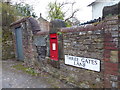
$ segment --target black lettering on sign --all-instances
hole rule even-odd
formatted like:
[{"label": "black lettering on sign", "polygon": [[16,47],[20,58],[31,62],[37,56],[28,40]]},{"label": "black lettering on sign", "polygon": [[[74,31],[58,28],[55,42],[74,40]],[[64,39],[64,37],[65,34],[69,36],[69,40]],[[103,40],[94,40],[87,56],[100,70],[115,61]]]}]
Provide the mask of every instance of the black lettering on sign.
[{"label": "black lettering on sign", "polygon": [[97,61],[96,60],[88,59],[83,59],[85,58],[81,59],[82,61],[83,62],[87,64],[97,65]]},{"label": "black lettering on sign", "polygon": [[80,60],[77,58],[75,58],[74,61],[74,65],[76,65],[80,66],[85,67],[85,62],[82,62],[82,60]]},{"label": "black lettering on sign", "polygon": [[86,61],[84,62],[89,63],[89,60],[87,59],[84,60]]},{"label": "black lettering on sign", "polygon": [[88,64],[91,64],[91,60],[88,59]]},{"label": "black lettering on sign", "polygon": [[73,57],[69,57],[70,60],[73,60]]},{"label": "black lettering on sign", "polygon": [[95,65],[97,65],[97,61],[93,60],[92,64]]},{"label": "black lettering on sign", "polygon": [[74,65],[77,65],[78,60],[74,60]]}]

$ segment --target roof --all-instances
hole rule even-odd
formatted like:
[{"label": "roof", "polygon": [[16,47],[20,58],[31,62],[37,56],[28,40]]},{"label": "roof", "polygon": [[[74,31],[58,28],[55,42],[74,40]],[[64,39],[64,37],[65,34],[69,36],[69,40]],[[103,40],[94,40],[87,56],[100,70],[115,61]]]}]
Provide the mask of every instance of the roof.
[{"label": "roof", "polygon": [[91,6],[95,4],[98,0],[95,1],[88,5],[89,6]]},{"label": "roof", "polygon": [[109,3],[107,2],[114,2],[118,3],[120,1],[118,0],[112,0],[108,1],[102,0],[95,0],[95,1],[88,5],[88,6],[92,6],[96,4],[96,3],[100,3],[101,1],[101,3],[105,2]]},{"label": "roof", "polygon": [[41,31],[40,27],[37,20],[31,17],[25,17],[27,18],[23,18],[14,22],[9,26],[14,27],[15,27],[15,28],[22,25],[20,24],[27,21],[30,23],[32,31],[34,32],[32,33],[35,33],[39,31]]},{"label": "roof", "polygon": [[30,17],[25,17],[27,18],[23,18],[16,21],[10,24],[11,27],[14,27],[16,25],[22,23],[20,22],[24,22]]},{"label": "roof", "polygon": [[44,21],[49,22],[47,20],[43,18],[41,13],[40,12],[40,17],[37,19],[40,21]]},{"label": "roof", "polygon": [[37,20],[35,20],[35,19],[31,17],[29,18],[28,19],[31,24],[32,29],[35,31],[40,31],[41,30]]}]

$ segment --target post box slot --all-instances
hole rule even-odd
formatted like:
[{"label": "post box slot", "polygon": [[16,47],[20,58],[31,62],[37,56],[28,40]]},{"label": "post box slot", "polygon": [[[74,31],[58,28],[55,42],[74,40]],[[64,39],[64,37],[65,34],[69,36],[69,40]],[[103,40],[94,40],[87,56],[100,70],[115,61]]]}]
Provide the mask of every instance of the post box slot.
[{"label": "post box slot", "polygon": [[50,38],[53,39],[57,39],[55,38]]}]

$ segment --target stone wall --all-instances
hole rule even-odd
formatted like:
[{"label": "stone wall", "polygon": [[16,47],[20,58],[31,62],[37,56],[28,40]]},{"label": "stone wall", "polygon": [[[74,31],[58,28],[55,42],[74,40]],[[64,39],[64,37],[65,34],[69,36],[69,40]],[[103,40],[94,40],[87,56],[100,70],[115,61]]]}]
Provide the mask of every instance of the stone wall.
[{"label": "stone wall", "polygon": [[22,34],[23,41],[23,45],[24,57],[24,62],[29,65],[31,66],[34,65],[37,60],[37,53],[36,48],[33,42],[34,40],[33,36],[34,36],[33,32],[32,31],[31,26],[29,21],[24,22],[22,24],[23,28],[22,32],[23,36]]},{"label": "stone wall", "polygon": [[13,48],[14,45],[13,40],[12,29],[11,31],[10,27],[6,26],[3,26],[2,29],[2,60],[12,59],[15,58],[14,46]]},{"label": "stone wall", "polygon": [[111,6],[105,6],[103,9],[103,18],[105,18],[107,16],[119,15],[120,13],[119,9],[120,11],[120,1],[119,3]]},{"label": "stone wall", "polygon": [[[68,72],[69,70],[72,71],[73,71],[73,74],[77,77],[73,77],[76,79],[74,80],[79,80],[76,82],[84,82],[79,85],[84,84],[92,88],[93,87],[103,87],[103,60],[102,62],[103,58],[103,31],[101,27],[101,29],[97,29],[97,26],[95,26],[96,30],[94,31],[89,31],[89,29],[86,31],[82,31],[76,32],[76,31],[74,28],[72,32],[67,32],[63,34],[64,52],[64,54],[67,55],[75,56],[80,57],[90,58],[97,59],[101,61],[101,68],[102,66],[100,73],[88,70],[85,70],[80,68],[76,68],[76,70],[75,71],[78,71],[76,72],[74,72],[74,71],[74,70],[70,70],[70,68],[74,68],[76,67],[69,66]],[[81,29],[80,27],[79,29]],[[64,68],[66,68],[65,66]],[[83,78],[84,77],[86,78]]]},{"label": "stone wall", "polygon": [[[95,73],[91,73],[92,80],[88,79],[88,81],[93,81],[94,83],[96,79],[94,79],[99,77],[100,82],[104,81],[103,82],[103,87],[107,87],[109,88],[113,87],[115,88],[119,87],[119,82],[118,78],[120,73],[119,72],[118,54],[119,50],[119,41],[118,43],[119,35],[119,22],[118,16],[115,16],[111,17],[106,17],[104,21],[102,23],[102,27],[99,23],[99,26],[94,26],[91,30],[92,26],[88,27],[90,26],[83,27],[83,31],[81,26],[81,32],[76,32],[74,32],[78,30],[79,31],[79,28],[73,29],[72,28],[64,29],[62,30],[64,39],[63,38],[64,48],[64,52],[66,55],[70,55],[84,57],[94,58],[100,60],[101,62],[101,69],[100,73],[94,72]],[[85,75],[84,73],[88,71],[85,70],[83,73],[83,71],[79,74],[78,75],[84,74]],[[101,29],[99,28],[100,26],[101,28]],[[98,84],[100,85],[99,82]]]},{"label": "stone wall", "polygon": [[[65,58],[61,59],[59,57],[59,61],[56,61],[49,59],[43,61],[43,65],[41,68],[55,77],[58,78],[65,83],[72,85],[75,87],[86,88],[118,88],[119,86],[119,78],[120,74],[119,71],[120,67],[119,66],[119,62],[120,62],[118,57],[120,52],[119,49],[119,22],[118,15],[117,15],[110,17],[106,17],[103,21],[95,25],[89,25],[77,27],[63,28],[59,29],[59,33],[60,31],[62,34],[63,52],[59,50],[59,54],[69,55],[74,56],[88,58],[96,59],[100,60],[100,72],[98,72],[81,68],[75,67],[70,65],[66,65],[65,62]],[[58,33],[58,40],[60,40],[60,36]],[[61,43],[58,45],[61,46]]]},{"label": "stone wall", "polygon": [[46,52],[50,52],[46,50],[48,50],[47,47],[48,43],[47,42],[48,37],[49,39],[48,35],[34,35],[34,41],[33,42],[36,47],[39,61],[42,59],[42,60],[46,58],[44,57],[46,57],[48,53]]},{"label": "stone wall", "polygon": [[[74,86],[72,87],[87,88],[117,88],[119,87],[120,75],[119,71],[120,67],[119,68],[120,56],[120,47],[119,45],[120,41],[119,20],[118,15],[116,15],[111,17],[107,17],[102,21],[94,25],[87,25],[83,26],[66,28],[67,27],[61,28],[64,24],[62,20],[52,21],[50,24],[50,32],[48,31],[41,31],[34,34],[31,25],[31,23],[27,20],[21,23],[20,24],[23,30],[22,29],[23,39],[23,43],[24,55],[25,57],[24,62],[31,67],[36,67],[36,66],[41,69],[59,79],[63,82],[67,84]],[[65,60],[64,55],[68,55],[87,58],[97,59],[100,60],[100,70],[99,72],[91,70],[81,68],[65,64]],[[49,46],[50,42],[49,34],[54,34],[52,33],[57,33],[58,39],[58,44],[59,48],[58,52],[59,56],[59,60],[55,61],[49,58],[50,56],[50,48],[49,50],[50,44]]]},{"label": "stone wall", "polygon": [[[34,67],[39,66],[38,57],[37,48],[36,50],[36,45],[34,43],[34,38],[36,32],[38,32],[32,29],[36,27],[34,26],[35,22],[32,26],[31,24],[32,24],[29,19],[29,17],[25,18],[24,18],[17,21],[11,24],[11,26],[13,30],[13,37],[14,47],[14,51],[16,55],[15,54],[17,60],[18,58],[17,59],[17,55],[16,51],[17,53],[16,49],[17,51],[16,46],[16,42],[15,29],[16,27],[20,27],[22,31],[22,44],[23,50],[24,60],[21,61],[24,61],[25,64],[33,68]],[[40,29],[36,26],[38,29],[36,30],[38,30]]]},{"label": "stone wall", "polygon": [[[63,45],[64,55],[69,55],[81,57],[92,58],[96,59],[101,60],[101,67],[102,67],[100,72],[98,72],[87,70],[84,69],[71,66],[65,64],[65,60],[63,59],[58,61],[60,66],[59,65],[59,69],[51,67],[54,65],[51,66],[51,63],[48,62],[51,60],[49,60],[45,63],[47,63],[46,67],[44,67],[45,71],[49,72],[49,73],[65,82],[72,85],[76,87],[85,88],[102,88],[103,86],[103,67],[104,69],[103,62],[103,50],[104,52],[103,45],[103,29],[102,31],[103,25],[101,24],[97,26],[91,26],[93,25],[83,27],[71,28],[64,28],[59,31],[63,33]],[[58,37],[60,36],[59,34]]]}]

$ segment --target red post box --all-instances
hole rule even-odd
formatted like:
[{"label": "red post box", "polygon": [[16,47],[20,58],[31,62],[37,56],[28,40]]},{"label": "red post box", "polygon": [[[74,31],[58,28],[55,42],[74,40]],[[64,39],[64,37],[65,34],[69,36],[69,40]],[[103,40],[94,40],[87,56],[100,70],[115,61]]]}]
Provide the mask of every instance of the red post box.
[{"label": "red post box", "polygon": [[54,34],[50,34],[50,59],[57,61],[58,61],[58,38],[56,33]]}]

